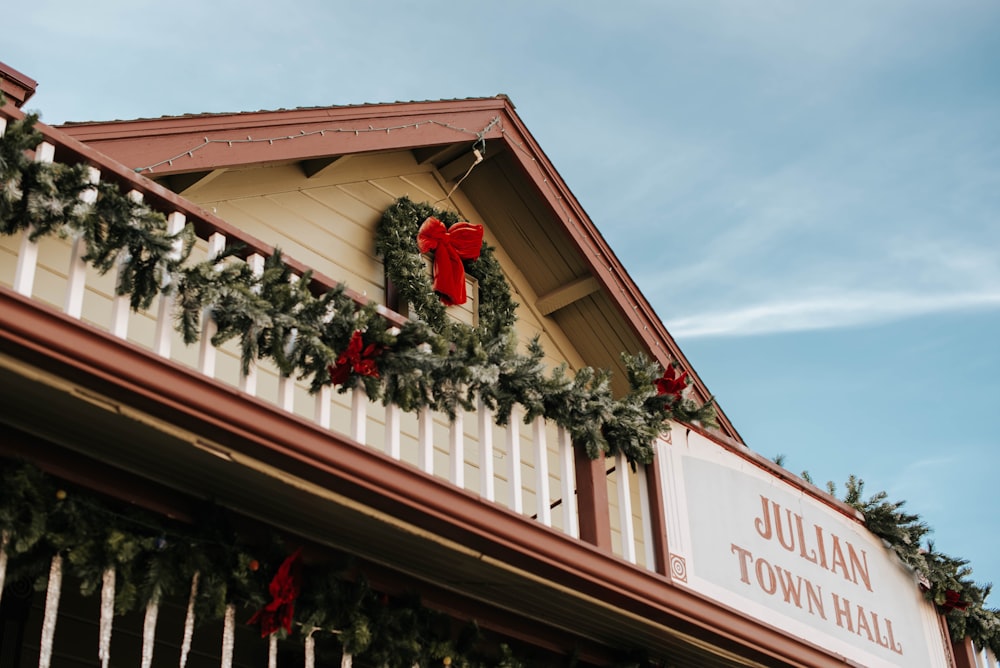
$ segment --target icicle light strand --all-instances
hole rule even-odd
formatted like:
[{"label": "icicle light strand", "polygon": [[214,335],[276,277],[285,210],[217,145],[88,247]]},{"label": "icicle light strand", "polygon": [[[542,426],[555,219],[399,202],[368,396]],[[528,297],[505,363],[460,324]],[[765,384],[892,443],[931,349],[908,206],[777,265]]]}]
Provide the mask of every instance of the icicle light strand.
[{"label": "icicle light strand", "polygon": [[39,668],[50,668],[54,636],[57,619],[62,580],[62,557],[59,553],[52,557],[50,569],[43,618],[41,637],[39,661]]},{"label": "icicle light strand", "polygon": [[5,581],[6,569],[8,558],[6,550],[6,547],[9,541],[9,534],[6,530],[0,533],[0,601],[2,601],[2,595]]},{"label": "icicle light strand", "polygon": [[220,668],[232,668],[234,648],[235,620],[235,615],[236,611],[233,602],[226,605],[224,620],[222,646],[222,655],[220,664]]},{"label": "icicle light strand", "polygon": [[304,646],[305,657],[304,660],[304,668],[315,668],[315,639],[313,636],[317,628],[313,628],[305,635]]},{"label": "icicle light strand", "polygon": [[110,652],[114,610],[116,582],[116,570],[113,566],[104,570],[102,578],[99,630],[99,642],[98,655],[102,668],[108,668],[110,660]]},{"label": "icicle light strand", "polygon": [[152,663],[155,639],[155,632],[159,610],[160,593],[157,590],[147,604],[143,628],[143,640],[142,645],[141,668],[150,668]]},{"label": "icicle light strand", "polygon": [[211,138],[205,137],[201,143],[174,156],[146,166],[135,168],[135,172],[139,173],[146,172],[152,173],[156,168],[166,164],[172,165],[173,161],[186,157],[193,157],[193,154],[213,144],[224,144],[228,147],[238,144],[244,144],[267,143],[272,146],[275,142],[292,140],[317,135],[323,136],[327,133],[353,133],[356,137],[363,133],[388,133],[395,131],[418,128],[422,125],[434,125],[460,133],[483,139],[486,133],[501,121],[498,115],[492,119],[483,129],[478,131],[460,127],[444,122],[431,119],[400,125],[375,128],[370,125],[363,128],[352,128],[332,127],[319,129],[311,131],[301,131],[296,135],[287,135],[263,138],[253,138],[249,136],[242,138]]},{"label": "icicle light strand", "polygon": [[185,668],[188,656],[192,643],[195,619],[195,604],[198,591],[198,587],[200,576],[200,571],[195,571],[192,577],[191,587],[185,619],[180,661],[180,668]]}]

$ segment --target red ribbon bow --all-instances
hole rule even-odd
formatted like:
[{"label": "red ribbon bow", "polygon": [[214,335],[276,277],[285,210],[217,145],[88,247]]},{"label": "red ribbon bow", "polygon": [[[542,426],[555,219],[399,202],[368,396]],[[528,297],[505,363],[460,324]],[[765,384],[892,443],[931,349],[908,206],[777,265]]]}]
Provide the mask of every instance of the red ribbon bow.
[{"label": "red ribbon bow", "polygon": [[682,372],[680,376],[677,376],[674,367],[668,365],[664,372],[663,376],[655,381],[657,387],[658,395],[670,395],[680,400],[681,393],[687,386],[687,371]]},{"label": "red ribbon bow", "polygon": [[261,631],[261,637],[265,637],[275,632],[280,628],[284,628],[286,632],[290,634],[294,610],[294,602],[300,593],[301,581],[301,568],[300,559],[302,548],[299,548],[282,563],[268,587],[273,600],[255,613],[247,624],[260,623]]},{"label": "red ribbon bow", "polygon": [[953,610],[967,610],[969,603],[961,599],[961,595],[956,591],[948,589],[945,593],[945,602],[940,606],[943,612],[949,612]]},{"label": "red ribbon bow", "polygon": [[471,260],[479,257],[483,238],[483,229],[481,225],[464,222],[457,222],[448,229],[441,221],[434,217],[428,217],[423,223],[418,231],[417,240],[418,247],[421,253],[434,252],[433,288],[446,306],[464,304],[467,299],[465,280],[465,272],[462,260]]},{"label": "red ribbon bow", "polygon": [[382,352],[381,347],[375,344],[363,345],[362,334],[360,330],[355,330],[345,351],[338,356],[335,365],[327,366],[331,381],[334,385],[346,383],[352,371],[365,376],[379,377],[376,359]]}]

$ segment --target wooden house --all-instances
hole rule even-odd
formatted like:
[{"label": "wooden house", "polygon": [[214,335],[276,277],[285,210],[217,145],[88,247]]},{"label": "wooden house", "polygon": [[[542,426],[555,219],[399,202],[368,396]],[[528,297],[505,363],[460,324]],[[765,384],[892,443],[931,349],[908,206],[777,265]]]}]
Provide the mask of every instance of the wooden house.
[{"label": "wooden house", "polygon": [[[38,528],[4,538],[11,567],[1,603],[0,668],[31,665],[189,665],[193,666],[342,665],[665,666],[695,668],[750,666],[973,666],[970,652],[956,656],[935,608],[921,598],[913,577],[865,528],[858,513],[748,449],[720,407],[707,419],[708,390],[505,96],[37,126],[41,141],[23,150],[37,198],[21,208],[13,195],[0,245],[0,452],[31,516],[6,517],[7,525]],[[463,261],[466,302],[445,306],[432,285],[444,247],[414,252],[428,213],[481,230],[491,264]],[[0,130],[21,132],[25,94],[0,111]],[[193,620],[194,601],[211,588],[221,605]],[[639,436],[659,421],[658,433],[646,445]],[[118,583],[101,603],[112,570]]]}]

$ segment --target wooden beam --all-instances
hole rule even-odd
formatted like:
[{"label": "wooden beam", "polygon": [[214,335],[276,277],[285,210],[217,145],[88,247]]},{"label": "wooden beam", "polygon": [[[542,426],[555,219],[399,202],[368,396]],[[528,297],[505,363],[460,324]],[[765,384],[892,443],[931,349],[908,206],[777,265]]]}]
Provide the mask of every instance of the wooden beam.
[{"label": "wooden beam", "polygon": [[164,185],[178,194],[184,195],[202,187],[220,176],[228,170],[224,169],[215,169],[208,171],[202,171],[171,175],[163,179]]},{"label": "wooden beam", "polygon": [[450,143],[442,145],[419,148],[413,148],[413,153],[415,158],[419,164],[424,165],[430,164],[435,166],[449,162],[465,150],[467,145],[462,143]]},{"label": "wooden beam", "polygon": [[304,160],[299,163],[304,174],[309,179],[311,179],[325,175],[337,167],[340,166],[352,156],[344,155],[342,156],[328,157]]},{"label": "wooden beam", "polygon": [[536,303],[536,307],[542,315],[546,316],[600,290],[600,284],[595,277],[589,275],[573,281],[554,290],[539,298]]}]

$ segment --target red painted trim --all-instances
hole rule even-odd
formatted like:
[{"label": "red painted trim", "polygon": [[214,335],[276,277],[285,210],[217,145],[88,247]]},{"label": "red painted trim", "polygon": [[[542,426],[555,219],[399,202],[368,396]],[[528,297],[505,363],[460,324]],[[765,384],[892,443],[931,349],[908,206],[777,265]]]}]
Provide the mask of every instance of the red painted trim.
[{"label": "red painted trim", "polygon": [[663,491],[666,486],[657,461],[652,463],[645,467],[649,493],[650,521],[656,572],[670,580],[669,553],[669,545],[665,513],[665,503]]},{"label": "red painted trim", "polygon": [[596,547],[607,554],[612,554],[613,550],[611,535],[610,514],[607,486],[606,461],[603,457],[593,461],[589,458],[583,448],[574,447],[574,460],[579,522],[580,539]]},{"label": "red painted trim", "polygon": [[864,517],[861,512],[832,495],[791,472],[756,452],[751,450],[742,443],[701,427],[689,424],[682,424],[683,428],[693,431],[708,439],[767,472],[797,488],[806,494],[838,511],[853,520],[864,523]]},{"label": "red painted trim", "polygon": [[975,655],[975,649],[971,639],[967,637],[961,642],[957,642],[952,644],[955,668],[978,668],[979,664]]},{"label": "red painted trim", "polygon": [[4,63],[0,62],[0,91],[13,99],[13,103],[15,107],[20,107],[32,97],[38,85],[36,81]]},{"label": "red painted trim", "polygon": [[846,659],[686,590],[674,588],[665,578],[610,556],[581,541],[575,540],[497,506],[482,503],[475,495],[443,483],[412,467],[402,466],[382,453],[363,447],[179,365],[174,364],[4,288],[0,290],[0,350],[146,412],[291,473],[344,494],[356,500],[525,571],[634,614],[771,665],[777,660],[787,665],[820,667],[845,665]]}]

